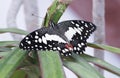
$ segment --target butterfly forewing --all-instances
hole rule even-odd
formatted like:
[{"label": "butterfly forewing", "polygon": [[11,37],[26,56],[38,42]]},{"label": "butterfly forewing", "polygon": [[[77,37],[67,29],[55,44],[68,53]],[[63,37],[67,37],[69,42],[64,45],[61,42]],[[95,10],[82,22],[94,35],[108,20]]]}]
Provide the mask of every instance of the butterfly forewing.
[{"label": "butterfly forewing", "polygon": [[53,50],[54,51],[59,50],[60,51],[65,47],[64,44],[66,44],[66,41],[62,39],[58,34],[57,36],[57,32],[56,32],[51,28],[43,28],[36,30],[33,32],[27,35],[20,43],[19,47],[23,49],[24,50],[30,51],[33,50]]}]

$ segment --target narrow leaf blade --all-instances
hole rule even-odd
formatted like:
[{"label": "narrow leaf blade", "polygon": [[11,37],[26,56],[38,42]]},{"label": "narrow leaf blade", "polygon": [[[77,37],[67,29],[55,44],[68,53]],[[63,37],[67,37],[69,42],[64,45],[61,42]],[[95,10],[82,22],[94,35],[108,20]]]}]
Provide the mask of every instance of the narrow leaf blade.
[{"label": "narrow leaf blade", "polygon": [[7,78],[11,76],[11,75],[17,67],[21,62],[23,59],[24,61],[24,58],[27,52],[24,51],[19,49],[20,48],[16,48],[10,53],[11,54],[7,56],[9,57],[3,58],[3,59],[0,65],[0,72],[1,76],[0,77],[3,78]]},{"label": "narrow leaf blade", "polygon": [[38,52],[39,62],[40,60],[40,64],[41,68],[40,66],[42,74],[42,78],[65,78],[64,72],[63,69],[61,60],[58,53],[49,51],[41,51],[43,52]]},{"label": "narrow leaf blade", "polygon": [[106,70],[119,76],[120,76],[120,68],[118,68],[102,60],[95,57],[93,57],[89,55],[84,54],[82,55],[81,56],[81,57],[87,60],[87,61],[92,63]]},{"label": "narrow leaf blade", "polygon": [[14,28],[2,28],[4,29],[0,29],[0,33],[9,33],[7,32],[14,33],[23,35],[27,35],[29,33],[25,31],[20,29]]},{"label": "narrow leaf blade", "polygon": [[12,46],[19,43],[19,41],[0,41],[0,47],[3,46]]},{"label": "narrow leaf blade", "polygon": [[120,48],[118,48],[106,45],[100,44],[98,44],[88,43],[88,46],[93,47],[99,49],[101,49],[109,51],[113,53],[115,53],[120,54]]},{"label": "narrow leaf blade", "polygon": [[[64,65],[74,72],[76,75],[77,73],[77,76],[84,78],[91,78],[89,77],[96,78],[105,78],[95,69],[93,69],[95,68],[91,66],[86,60],[81,57],[79,57],[79,56],[74,54],[72,57],[73,60],[68,60],[70,61],[66,60],[64,61]],[[92,71],[92,72],[91,73],[91,71]]]}]

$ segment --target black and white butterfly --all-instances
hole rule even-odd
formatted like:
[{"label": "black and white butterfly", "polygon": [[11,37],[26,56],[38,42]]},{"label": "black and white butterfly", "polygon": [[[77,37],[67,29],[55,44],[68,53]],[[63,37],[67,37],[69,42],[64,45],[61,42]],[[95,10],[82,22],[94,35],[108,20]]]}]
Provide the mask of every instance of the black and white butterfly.
[{"label": "black and white butterfly", "polygon": [[66,21],[58,23],[59,24],[50,23],[49,27],[43,27],[40,29],[34,31],[26,36],[20,43],[19,47],[24,50],[30,51],[34,50],[32,51],[43,50],[48,50],[59,51],[61,55],[63,55],[67,56],[72,55],[73,52],[77,54],[79,54],[83,53],[84,50],[85,52],[85,48],[87,44],[87,40],[90,35],[94,30],[95,32],[96,27],[93,23],[81,20],[68,20],[70,21]]}]

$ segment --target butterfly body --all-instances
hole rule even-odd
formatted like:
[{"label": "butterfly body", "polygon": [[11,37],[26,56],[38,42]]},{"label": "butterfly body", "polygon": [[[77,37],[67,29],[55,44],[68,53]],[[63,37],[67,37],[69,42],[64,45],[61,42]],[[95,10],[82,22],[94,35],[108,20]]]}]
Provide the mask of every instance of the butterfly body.
[{"label": "butterfly body", "polygon": [[51,23],[49,27],[43,27],[40,29],[34,31],[26,36],[20,43],[19,47],[23,49],[24,50],[30,51],[33,50],[48,50],[59,51],[61,55],[63,55],[67,56],[72,54],[72,52],[79,54],[84,52],[82,51],[85,51],[85,46],[86,48],[87,41],[86,41],[90,35],[96,28],[97,27],[93,24],[92,23],[80,20],[68,20],[70,21],[65,21],[57,24]]}]

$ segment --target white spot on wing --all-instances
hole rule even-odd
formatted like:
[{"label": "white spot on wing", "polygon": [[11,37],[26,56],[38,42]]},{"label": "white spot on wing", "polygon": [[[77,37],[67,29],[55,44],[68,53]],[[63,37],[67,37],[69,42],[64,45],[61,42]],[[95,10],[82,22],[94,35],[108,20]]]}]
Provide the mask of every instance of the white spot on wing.
[{"label": "white spot on wing", "polygon": [[26,47],[23,48],[26,49]]},{"label": "white spot on wing", "polygon": [[78,43],[78,47],[81,47],[80,43],[79,45]]},{"label": "white spot on wing", "polygon": [[67,49],[65,49],[65,51],[70,51]]},{"label": "white spot on wing", "polygon": [[78,52],[80,49],[78,46],[77,48]]},{"label": "white spot on wing", "polygon": [[42,48],[42,46],[38,46],[41,48]]},{"label": "white spot on wing", "polygon": [[81,23],[84,23],[84,21],[81,21]]},{"label": "white spot on wing", "polygon": [[85,33],[86,37],[88,34],[89,33]]},{"label": "white spot on wing", "polygon": [[53,50],[56,50],[58,48],[54,47]]},{"label": "white spot on wing", "polygon": [[85,22],[85,26],[88,27],[88,26]]},{"label": "white spot on wing", "polygon": [[31,44],[31,41],[26,42],[29,44]]},{"label": "white spot on wing", "polygon": [[23,43],[21,43],[21,46],[23,46]]},{"label": "white spot on wing", "polygon": [[71,22],[72,24],[76,24],[72,21]]},{"label": "white spot on wing", "polygon": [[36,39],[40,38],[36,35],[35,38]]},{"label": "white spot on wing", "polygon": [[35,40],[36,44],[38,41],[39,40]]},{"label": "white spot on wing", "polygon": [[74,24],[78,27],[79,27],[79,24]]},{"label": "white spot on wing", "polygon": [[79,54],[79,52],[76,52],[76,54]]},{"label": "white spot on wing", "polygon": [[69,53],[70,56],[73,54]]},{"label": "white spot on wing", "polygon": [[76,50],[76,47],[74,47],[74,50]]},{"label": "white spot on wing", "polygon": [[35,34],[38,35],[38,32],[36,30]]},{"label": "white spot on wing", "polygon": [[61,50],[60,47],[57,47],[58,50]]},{"label": "white spot on wing", "polygon": [[47,45],[50,47],[52,47],[52,45]]},{"label": "white spot on wing", "polygon": [[94,26],[92,25],[94,24],[90,23],[91,26]]},{"label": "white spot on wing", "polygon": [[35,47],[38,47],[38,45],[35,45]]},{"label": "white spot on wing", "polygon": [[81,33],[78,29],[74,27],[75,31],[79,33],[81,36]]},{"label": "white spot on wing", "polygon": [[80,37],[82,41],[83,39],[82,35],[81,37]]},{"label": "white spot on wing", "polygon": [[45,39],[50,41],[54,40],[53,41],[63,42],[61,43],[66,43],[66,41],[62,39],[59,35],[55,35],[45,34]]},{"label": "white spot on wing", "polygon": [[86,30],[87,33],[90,31]]},{"label": "white spot on wing", "polygon": [[68,56],[68,54],[65,54],[65,56]]},{"label": "white spot on wing", "polygon": [[42,36],[42,40],[44,44],[47,44],[46,37]]},{"label": "white spot on wing", "polygon": [[85,28],[81,27],[82,30]]},{"label": "white spot on wing", "polygon": [[80,28],[77,29],[82,32],[83,30]]},{"label": "white spot on wing", "polygon": [[63,53],[65,53],[65,50],[62,50]]},{"label": "white spot on wing", "polygon": [[86,44],[82,43],[80,44],[83,46]]},{"label": "white spot on wing", "polygon": [[39,43],[43,42],[42,41],[41,38],[38,39]]},{"label": "white spot on wing", "polygon": [[25,39],[29,39],[27,36]]},{"label": "white spot on wing", "polygon": [[65,36],[69,39],[67,40],[71,40],[73,36],[73,34],[74,36],[76,32],[71,26],[70,28],[69,26],[68,31],[65,32]]},{"label": "white spot on wing", "polygon": [[34,48],[32,45],[31,48]]}]

